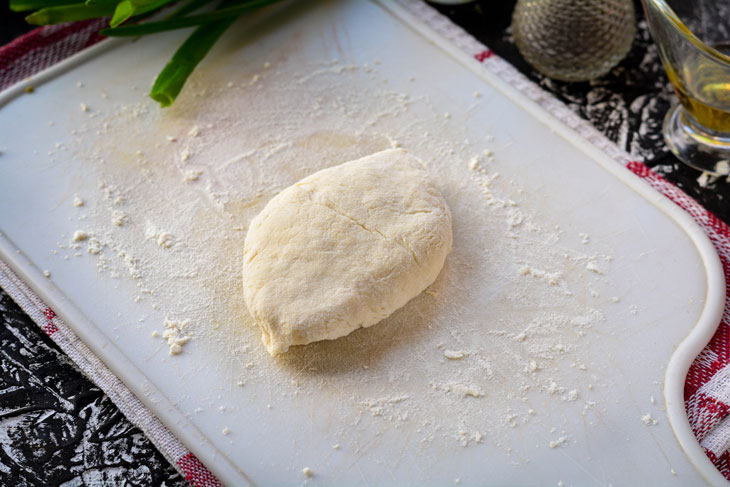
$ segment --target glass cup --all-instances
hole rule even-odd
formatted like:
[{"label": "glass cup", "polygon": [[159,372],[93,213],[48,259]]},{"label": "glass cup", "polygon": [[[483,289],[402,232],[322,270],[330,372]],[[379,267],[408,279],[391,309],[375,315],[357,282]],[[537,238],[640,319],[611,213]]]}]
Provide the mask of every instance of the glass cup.
[{"label": "glass cup", "polygon": [[665,140],[672,152],[683,162],[697,169],[719,175],[730,175],[730,0],[641,0],[652,36],[657,44],[660,56],[670,81],[681,103],[669,110],[664,121],[663,132]]}]

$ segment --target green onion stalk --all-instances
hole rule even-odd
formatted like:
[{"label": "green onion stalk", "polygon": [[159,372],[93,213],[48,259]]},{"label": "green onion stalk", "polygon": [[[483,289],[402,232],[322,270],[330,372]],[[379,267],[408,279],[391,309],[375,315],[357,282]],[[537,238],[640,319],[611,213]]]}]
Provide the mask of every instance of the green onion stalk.
[{"label": "green onion stalk", "polygon": [[82,3],[75,3],[71,0],[9,0],[10,9],[17,12],[32,11],[26,18],[27,22],[34,25],[46,25],[110,17],[109,27],[101,30],[100,34],[111,37],[136,37],[190,27],[197,27],[177,50],[157,77],[149,96],[165,108],[172,105],[192,73],[222,35],[239,17],[282,0],[224,0],[211,10],[201,13],[195,12],[215,0],[187,0],[159,20],[142,22],[168,7],[177,0],[87,0]]}]

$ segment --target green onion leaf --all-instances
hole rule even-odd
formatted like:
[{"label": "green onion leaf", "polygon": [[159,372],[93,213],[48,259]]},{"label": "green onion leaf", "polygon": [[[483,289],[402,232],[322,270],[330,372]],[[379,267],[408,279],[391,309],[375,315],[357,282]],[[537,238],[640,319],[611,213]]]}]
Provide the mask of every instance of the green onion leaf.
[{"label": "green onion leaf", "polygon": [[110,27],[116,27],[130,18],[130,17],[147,13],[155,10],[173,1],[174,0],[123,0],[117,4],[116,9],[110,23]]},{"label": "green onion leaf", "polygon": [[105,5],[116,5],[118,4],[120,0],[86,0],[84,4],[88,6]]},{"label": "green onion leaf", "polygon": [[83,3],[43,8],[27,16],[25,19],[28,23],[36,25],[47,25],[74,21],[85,20],[100,17],[104,17],[112,15],[114,11],[114,5],[103,5],[87,6]]},{"label": "green onion leaf", "polygon": [[239,5],[218,9],[208,13],[166,20],[135,25],[129,25],[108,29],[101,30],[100,34],[112,37],[132,37],[178,29],[194,26],[225,19],[258,9],[264,6],[275,3],[282,0],[248,0]]},{"label": "green onion leaf", "polygon": [[158,76],[150,93],[150,97],[159,102],[162,107],[170,106],[177,97],[189,76],[219,38],[236,19],[235,17],[208,23],[200,26],[187,38]]},{"label": "green onion leaf", "polygon": [[129,18],[135,13],[136,7],[131,0],[123,0],[117,4],[112,18],[110,21],[110,26],[115,27],[119,25],[125,21]]},{"label": "green onion leaf", "polygon": [[17,12],[41,9],[48,7],[53,7],[72,4],[77,2],[79,0],[9,0],[9,6],[10,10]]}]

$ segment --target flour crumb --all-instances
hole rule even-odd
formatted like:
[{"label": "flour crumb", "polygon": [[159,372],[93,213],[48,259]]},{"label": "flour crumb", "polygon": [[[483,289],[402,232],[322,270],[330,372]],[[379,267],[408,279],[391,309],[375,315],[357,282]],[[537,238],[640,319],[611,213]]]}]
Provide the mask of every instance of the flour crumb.
[{"label": "flour crumb", "polygon": [[44,270],[43,273],[46,278],[50,278],[51,274],[49,270]]},{"label": "flour crumb", "polygon": [[480,98],[481,97],[481,93],[478,91],[474,91],[473,95],[475,99],[476,98]]},{"label": "flour crumb", "polygon": [[168,249],[174,245],[174,236],[167,232],[161,232],[157,238],[157,243],[160,247]]},{"label": "flour crumb", "polygon": [[658,420],[652,417],[650,413],[646,413],[641,416],[641,419],[642,423],[648,426],[658,424]]},{"label": "flour crumb", "polygon": [[100,254],[104,246],[102,242],[97,239],[93,237],[89,239],[87,247],[87,252],[91,254],[96,255]]},{"label": "flour crumb", "polygon": [[398,396],[384,397],[376,399],[372,399],[361,402],[363,404],[373,417],[382,417],[389,420],[404,420],[408,418],[394,412],[394,407],[400,403],[408,400],[410,396],[406,395],[400,395]]},{"label": "flour crumb", "polygon": [[520,332],[514,336],[514,340],[518,342],[523,342],[526,340],[527,336],[524,332]]},{"label": "flour crumb", "polygon": [[157,330],[153,330],[151,334],[152,336],[153,337],[155,338],[159,337],[160,334],[159,333]]},{"label": "flour crumb", "polygon": [[196,125],[195,125],[188,131],[188,135],[191,137],[198,137],[200,133],[200,128]]},{"label": "flour crumb", "polygon": [[475,386],[474,385],[470,385],[465,387],[463,395],[465,396],[463,397],[473,397],[478,398],[484,396],[484,393]]},{"label": "flour crumb", "polygon": [[180,321],[176,320],[171,320],[166,318],[164,322],[165,329],[162,335],[165,340],[166,338],[169,349],[169,355],[179,355],[182,351],[182,346],[189,342],[191,338],[189,334],[185,335],[183,334],[184,330],[189,324],[189,320]]},{"label": "flour crumb", "polygon": [[568,392],[565,398],[565,400],[570,401],[575,401],[577,400],[579,395],[577,389],[576,391],[575,389]]},{"label": "flour crumb", "polygon": [[197,181],[202,174],[202,170],[189,169],[184,172],[183,182],[190,182]]},{"label": "flour crumb", "polygon": [[463,358],[467,353],[463,351],[448,350],[448,349],[443,351],[443,354],[447,359],[452,360],[458,360]]},{"label": "flour crumb", "polygon": [[603,274],[603,271],[599,266],[596,260],[589,260],[586,264],[585,268],[588,270],[597,274]]},{"label": "flour crumb", "polygon": [[655,404],[655,399],[653,395],[651,395],[650,398],[650,402],[652,405]]},{"label": "flour crumb", "polygon": [[302,473],[306,476],[305,477],[311,478],[313,476],[313,472],[312,471],[309,467],[306,467],[302,469]]},{"label": "flour crumb", "polygon": [[332,445],[332,449],[333,449],[337,450],[341,448],[340,444],[339,443]]},{"label": "flour crumb", "polygon": [[486,394],[477,386],[473,384],[453,383],[438,383],[431,381],[428,385],[435,391],[439,391],[448,394],[454,393],[464,398],[470,397],[477,398],[481,398]]},{"label": "flour crumb", "polygon": [[562,277],[562,272],[558,271],[554,272],[549,272],[544,270],[532,268],[528,266],[524,266],[519,269],[519,274],[523,276],[531,275],[531,276],[544,282],[552,286],[558,286]]},{"label": "flour crumb", "polygon": [[175,142],[177,141],[177,137],[171,135],[167,135],[166,138],[168,142]]},{"label": "flour crumb", "polygon": [[444,118],[449,119],[451,118],[451,114],[449,112],[445,112],[444,114]]},{"label": "flour crumb", "polygon": [[620,299],[618,296],[613,296],[611,299],[612,302],[617,303],[621,300]]},{"label": "flour crumb", "polygon": [[80,198],[78,194],[74,194],[73,202],[73,206],[78,207],[80,207],[84,205],[84,202],[82,198]]},{"label": "flour crumb", "polygon": [[222,434],[227,436],[228,435],[230,434],[230,429],[228,427],[224,427],[222,430]]},{"label": "flour crumb", "polygon": [[715,164],[714,171],[718,176],[725,176],[730,175],[730,162],[726,160],[720,160]]},{"label": "flour crumb", "polygon": [[265,70],[266,69],[269,69],[271,67],[271,63],[269,62],[265,62],[263,66]]},{"label": "flour crumb", "polygon": [[244,387],[244,385],[245,385],[243,381],[237,381],[236,385],[239,387]]},{"label": "flour crumb", "polygon": [[127,223],[129,218],[127,214],[123,212],[118,210],[114,210],[112,214],[112,222],[115,226],[120,227]]},{"label": "flour crumb", "polygon": [[697,181],[698,185],[702,188],[706,188],[707,187],[709,183],[714,182],[714,178],[712,176],[709,172],[703,171],[699,177],[698,176]]},{"label": "flour crumb", "polygon": [[551,441],[549,443],[549,447],[552,449],[559,447],[563,445],[568,442],[569,438],[567,435],[559,437],[557,440]]},{"label": "flour crumb", "polygon": [[507,218],[508,227],[511,228],[519,226],[523,223],[524,219],[524,216],[522,212],[518,210],[519,211],[515,211]]},{"label": "flour crumb", "polygon": [[186,148],[181,151],[180,156],[181,161],[183,161],[184,162],[189,160],[191,156],[191,152],[189,148]]},{"label": "flour crumb", "polygon": [[89,237],[88,233],[82,230],[78,230],[74,232],[74,233],[71,240],[74,242],[78,242],[83,241],[88,239]]},{"label": "flour crumb", "polygon": [[80,103],[80,108],[82,112],[87,112],[89,111],[89,107],[84,103]]},{"label": "flour crumb", "polygon": [[559,387],[556,382],[552,381],[551,381],[549,385],[548,384],[547,392],[552,395],[559,394],[557,393],[561,393],[565,390],[564,389],[563,387]]},{"label": "flour crumb", "polygon": [[578,234],[581,240],[582,244],[588,244],[590,239],[589,235],[585,233],[580,233]]},{"label": "flour crumb", "polygon": [[559,487],[564,487],[565,484],[564,483],[562,480],[559,480],[557,484],[558,486]]},{"label": "flour crumb", "polygon": [[670,468],[670,471],[671,475],[675,476],[677,475],[676,471],[672,468]]}]

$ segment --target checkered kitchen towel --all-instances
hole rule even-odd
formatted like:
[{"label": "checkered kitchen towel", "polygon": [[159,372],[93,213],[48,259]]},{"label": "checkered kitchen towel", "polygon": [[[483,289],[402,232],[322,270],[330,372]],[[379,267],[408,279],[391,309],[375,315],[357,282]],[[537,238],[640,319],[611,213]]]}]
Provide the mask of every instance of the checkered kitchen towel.
[{"label": "checkered kitchen towel", "polygon": [[[726,281],[730,284],[730,227],[681,190],[620,149],[597,130],[552,96],[527,79],[506,61],[493,54],[489,49],[420,0],[399,0],[403,6],[489,70],[506,80],[553,114],[690,214],[708,236],[717,250],[723,265]],[[61,320],[6,266],[0,261],[0,285],[69,356],[116,404],[125,415],[144,432],[169,461],[196,487],[221,486],[220,482],[159,421]],[[725,312],[716,334],[690,367],[685,384],[685,405],[690,423],[706,454],[726,478],[730,479],[730,354],[730,307],[726,304]],[[106,22],[93,20],[39,28],[0,48],[0,91],[103,39],[96,33]]]}]

